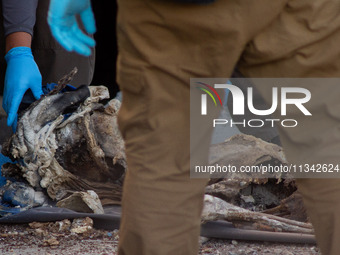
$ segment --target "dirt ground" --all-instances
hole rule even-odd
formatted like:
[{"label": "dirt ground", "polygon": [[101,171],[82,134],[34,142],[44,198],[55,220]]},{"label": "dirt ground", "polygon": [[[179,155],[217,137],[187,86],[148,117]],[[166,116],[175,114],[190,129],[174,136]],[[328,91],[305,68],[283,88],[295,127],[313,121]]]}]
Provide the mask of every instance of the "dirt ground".
[{"label": "dirt ground", "polygon": [[[86,231],[71,231],[59,223],[32,224],[24,224],[10,225],[0,224],[0,254],[6,255],[8,254],[15,255],[64,255],[102,255],[117,254],[117,248],[119,236],[118,230],[112,231],[97,230],[89,227]],[[200,247],[200,255],[260,255],[264,254],[273,255],[315,255],[320,254],[317,247],[310,245],[282,244],[277,243],[255,242],[249,242],[229,240],[204,239],[204,243]]]},{"label": "dirt ground", "polygon": [[208,241],[201,246],[200,253],[202,255],[209,255],[207,254],[216,255],[273,255],[321,255],[317,247],[313,245],[295,244],[283,244],[279,243],[259,242],[250,242],[231,240],[221,240],[213,239]]}]

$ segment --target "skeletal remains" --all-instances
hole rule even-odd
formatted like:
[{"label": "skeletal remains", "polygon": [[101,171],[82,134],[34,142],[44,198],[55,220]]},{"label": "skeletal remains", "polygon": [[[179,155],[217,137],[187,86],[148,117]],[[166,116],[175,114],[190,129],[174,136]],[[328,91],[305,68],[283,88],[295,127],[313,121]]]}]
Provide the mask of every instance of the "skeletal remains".
[{"label": "skeletal remains", "polygon": [[[92,190],[97,193],[103,205],[119,203],[121,195],[121,183],[126,167],[126,163],[124,151],[124,144],[117,127],[117,113],[120,106],[120,101],[113,99],[104,106],[100,101],[110,98],[107,88],[102,86],[91,87],[83,86],[74,91],[58,93],[66,83],[61,81],[57,89],[29,106],[23,113],[18,121],[17,131],[3,148],[3,153],[18,161],[16,165],[7,165],[2,172],[8,176],[23,176],[32,187],[46,189],[48,196],[54,200],[58,201],[70,195],[74,192]],[[68,118],[64,117],[68,113]]]},{"label": "skeletal remains", "polygon": [[[3,147],[3,152],[18,163],[4,165],[2,171],[4,175],[9,177],[24,178],[35,190],[44,190],[52,200],[57,201],[57,206],[66,206],[85,197],[84,201],[89,204],[85,211],[95,208],[102,213],[101,205],[91,207],[91,197],[98,203],[97,194],[103,206],[120,203],[123,180],[126,169],[126,159],[124,151],[124,143],[117,126],[117,114],[121,102],[115,99],[108,101],[109,95],[107,88],[103,86],[80,87],[75,91],[57,93],[69,82],[71,74],[59,82],[56,89],[32,104],[22,113],[18,121],[17,131]],[[273,204],[263,207],[255,205],[256,196],[251,192],[256,185],[258,190],[264,189],[270,183],[269,179],[255,179],[248,176],[228,176],[227,178],[211,179],[206,189],[205,206],[202,216],[202,221],[225,219],[232,222],[238,227],[276,231],[280,231],[304,233],[313,233],[313,229],[309,223],[300,222],[307,220],[299,196],[292,192],[297,188],[287,188],[285,196],[273,199]],[[271,161],[285,162],[282,150],[279,146],[267,143],[255,137],[244,135],[238,135],[223,143],[212,147],[216,152],[211,159],[214,163],[218,162],[222,164],[232,161],[237,164],[256,164]],[[275,182],[282,183],[280,177],[276,176]],[[292,199],[281,200],[293,193]],[[251,211],[257,206],[257,210],[265,210],[261,212]],[[237,206],[242,204],[246,209]],[[290,219],[279,217],[283,215]],[[270,213],[277,215],[265,214]]]}]

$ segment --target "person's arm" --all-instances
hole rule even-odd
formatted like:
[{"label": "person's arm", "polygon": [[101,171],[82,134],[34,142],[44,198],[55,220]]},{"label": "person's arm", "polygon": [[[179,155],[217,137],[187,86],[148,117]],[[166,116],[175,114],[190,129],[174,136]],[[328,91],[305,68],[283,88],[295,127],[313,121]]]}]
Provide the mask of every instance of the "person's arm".
[{"label": "person's arm", "polygon": [[6,53],[13,48],[18,47],[31,47],[32,35],[26,32],[15,32],[8,35],[7,34],[6,41]]},{"label": "person's arm", "polygon": [[3,107],[7,114],[7,125],[12,127],[15,132],[16,126],[17,112],[22,99],[26,91],[30,89],[37,100],[42,95],[41,82],[42,78],[38,67],[34,60],[31,49],[31,44],[36,15],[36,11],[38,0],[2,0],[2,6],[4,22],[4,27],[6,39],[6,54],[5,58],[7,63],[3,102]]},{"label": "person's arm", "polygon": [[17,32],[26,32],[32,36],[36,18],[36,11],[38,3],[38,0],[2,0],[3,22],[5,37],[6,37],[10,34]]}]

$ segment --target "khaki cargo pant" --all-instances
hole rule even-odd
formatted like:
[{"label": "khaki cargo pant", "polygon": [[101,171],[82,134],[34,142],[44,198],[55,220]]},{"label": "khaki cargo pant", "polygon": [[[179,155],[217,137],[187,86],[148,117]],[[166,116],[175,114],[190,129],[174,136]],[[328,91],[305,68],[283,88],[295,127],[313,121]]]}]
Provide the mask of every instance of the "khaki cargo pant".
[{"label": "khaki cargo pant", "polygon": [[[119,255],[160,255],[164,254],[183,255],[197,254],[201,211],[205,180],[189,179],[189,77],[229,77],[236,63],[245,77],[340,77],[340,0],[217,0],[214,4],[204,5],[181,4],[174,1],[152,0],[118,0],[118,22],[117,26],[119,51],[118,68],[118,82],[123,92],[123,103],[119,117],[120,128],[126,141],[126,150],[129,169],[125,181],[123,196],[123,214],[120,233]],[[303,195],[308,212],[316,231],[317,240],[323,254],[340,254],[340,179],[327,180],[305,179],[299,181],[299,187]],[[315,132],[304,134],[302,129],[293,134],[281,130],[281,139],[289,159],[293,162],[298,159],[301,149],[308,152],[326,148],[322,139],[312,139],[323,135]],[[323,120],[339,129],[339,117],[328,115]],[[202,133],[201,151],[207,150],[210,135]],[[336,147],[340,140],[335,131],[330,139]],[[265,97],[269,89],[258,87]],[[333,153],[334,157],[340,155],[339,150]],[[340,88],[333,92],[340,96]],[[313,95],[319,93],[317,88]]]}]

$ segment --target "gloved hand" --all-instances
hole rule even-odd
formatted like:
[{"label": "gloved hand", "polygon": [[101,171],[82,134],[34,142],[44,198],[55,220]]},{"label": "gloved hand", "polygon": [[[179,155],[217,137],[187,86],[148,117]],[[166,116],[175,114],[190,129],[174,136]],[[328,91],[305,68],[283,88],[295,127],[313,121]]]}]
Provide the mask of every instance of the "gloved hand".
[{"label": "gloved hand", "polygon": [[91,47],[95,47],[95,43],[94,39],[82,32],[78,24],[76,19],[76,15],[79,14],[82,22],[87,33],[91,34],[95,33],[96,29],[95,25],[95,21],[90,2],[90,0],[51,0],[49,8],[48,17],[48,22],[50,26],[52,34],[56,39],[66,50],[71,51],[75,51],[82,55],[89,56],[91,53]]},{"label": "gloved hand", "polygon": [[42,94],[42,78],[38,67],[34,59],[30,47],[14,47],[6,54],[5,59],[7,63],[7,66],[5,78],[5,83],[3,99],[3,105],[2,105],[8,116],[7,119],[7,125],[12,127],[12,128],[15,133],[17,118],[17,113],[19,106],[26,91],[30,89],[36,99],[39,99]]}]

